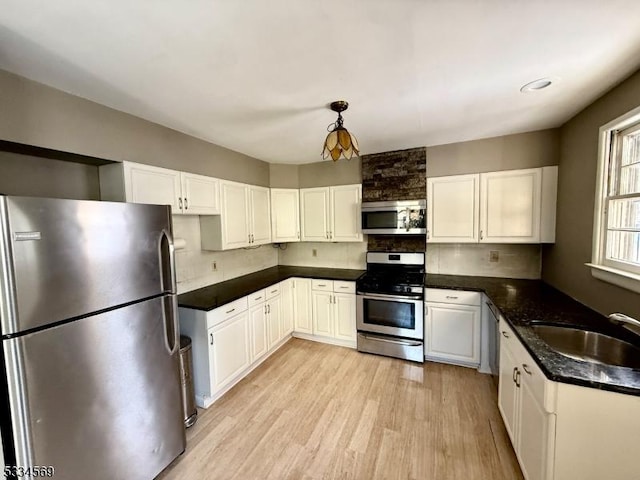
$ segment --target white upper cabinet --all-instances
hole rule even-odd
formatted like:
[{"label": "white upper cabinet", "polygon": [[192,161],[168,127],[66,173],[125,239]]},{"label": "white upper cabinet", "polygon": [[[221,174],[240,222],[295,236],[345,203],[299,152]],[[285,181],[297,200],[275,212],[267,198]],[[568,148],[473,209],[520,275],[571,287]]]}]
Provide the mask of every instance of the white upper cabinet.
[{"label": "white upper cabinet", "polygon": [[431,243],[551,243],[555,241],[555,224],[557,185],[557,166],[484,173],[479,174],[429,178],[427,182],[428,206],[428,234],[427,241]]},{"label": "white upper cabinet", "polygon": [[271,189],[271,226],[272,240],[274,243],[283,242],[300,242],[300,228],[299,189]]},{"label": "white upper cabinet", "polygon": [[219,202],[219,180],[215,178],[146,165],[129,162],[123,162],[101,166],[99,170],[101,195],[102,200],[131,202],[135,203],[171,205],[173,214],[212,215],[220,213]]},{"label": "white upper cabinet", "polygon": [[269,188],[256,186],[249,186],[250,206],[250,223],[251,245],[258,245],[265,244],[271,242],[271,220],[270,197]]},{"label": "white upper cabinet", "polygon": [[431,178],[427,179],[427,240],[434,242],[477,243],[479,239],[479,226],[480,174],[470,174]]},{"label": "white upper cabinet", "polygon": [[335,241],[345,242],[354,241],[362,241],[361,224],[361,197],[362,187],[359,185],[350,185],[330,187],[330,211],[331,215],[330,228],[330,240]]},{"label": "white upper cabinet", "polygon": [[362,236],[360,224],[361,190],[361,184],[340,186],[300,189],[301,215],[301,239],[305,241],[328,242],[337,242],[362,241]]},{"label": "white upper cabinet", "polygon": [[480,242],[489,243],[536,243],[540,241],[541,196],[542,174],[541,168],[509,171],[485,173],[480,175],[481,183]]},{"label": "white upper cabinet", "polygon": [[225,250],[270,243],[271,239],[270,224],[269,188],[253,186],[229,181],[221,181],[220,192],[221,214],[216,216],[200,217],[201,231],[201,246],[203,250]]},{"label": "white upper cabinet", "polygon": [[189,173],[181,172],[180,176],[181,180],[181,187],[183,199],[183,213],[197,215],[215,215],[220,213],[219,194],[219,180],[215,178],[199,175]]},{"label": "white upper cabinet", "polygon": [[301,239],[304,241],[319,241],[317,242],[329,241],[329,228],[330,196],[329,187],[302,189],[300,191],[301,215]]}]

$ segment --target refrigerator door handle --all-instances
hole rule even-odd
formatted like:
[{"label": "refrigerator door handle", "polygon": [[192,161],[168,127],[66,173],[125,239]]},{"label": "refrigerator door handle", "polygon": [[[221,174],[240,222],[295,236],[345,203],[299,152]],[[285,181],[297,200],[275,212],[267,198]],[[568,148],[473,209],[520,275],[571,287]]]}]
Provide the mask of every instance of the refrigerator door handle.
[{"label": "refrigerator door handle", "polygon": [[163,291],[169,293],[176,293],[175,253],[172,236],[166,229],[163,229],[160,235],[158,247],[161,273],[161,286]]},{"label": "refrigerator door handle", "polygon": [[178,315],[177,314],[177,295],[168,295],[163,298],[164,303],[163,314],[163,319],[165,327],[165,341],[167,349],[170,355],[174,355],[177,351],[179,346],[179,330],[177,322]]}]

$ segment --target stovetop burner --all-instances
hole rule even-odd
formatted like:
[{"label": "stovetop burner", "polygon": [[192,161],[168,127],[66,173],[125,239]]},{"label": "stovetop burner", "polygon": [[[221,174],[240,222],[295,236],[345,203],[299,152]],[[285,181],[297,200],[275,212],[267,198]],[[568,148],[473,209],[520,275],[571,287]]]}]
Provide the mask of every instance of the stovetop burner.
[{"label": "stovetop burner", "polygon": [[367,257],[367,271],[357,282],[357,291],[364,293],[393,294],[422,294],[425,276],[424,269],[424,253],[394,253],[368,252]]}]

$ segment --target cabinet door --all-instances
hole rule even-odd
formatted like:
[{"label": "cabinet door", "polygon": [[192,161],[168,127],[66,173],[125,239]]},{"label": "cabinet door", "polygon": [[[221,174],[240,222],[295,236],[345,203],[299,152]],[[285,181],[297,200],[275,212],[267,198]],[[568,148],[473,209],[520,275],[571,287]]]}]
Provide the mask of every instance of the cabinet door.
[{"label": "cabinet door", "polygon": [[480,242],[491,243],[536,243],[540,241],[540,219],[541,205],[540,201],[541,181],[541,169],[518,170],[486,173],[480,175],[481,183]]},{"label": "cabinet door", "polygon": [[294,331],[300,333],[313,334],[312,323],[311,279],[296,278],[293,283],[294,289]]},{"label": "cabinet door", "polygon": [[271,217],[272,239],[273,243],[282,242],[300,242],[299,189],[271,189]]},{"label": "cabinet door", "polygon": [[281,287],[281,300],[282,330],[282,338],[292,333],[294,326],[294,299],[293,278],[280,283]]},{"label": "cabinet door", "polygon": [[534,480],[546,480],[550,478],[549,471],[549,461],[555,435],[555,415],[546,412],[539,403],[533,391],[532,382],[528,381],[527,373],[521,372],[521,385],[519,392],[520,396],[518,418],[518,442],[516,448],[525,479]]},{"label": "cabinet door", "polygon": [[361,191],[362,187],[359,185],[350,185],[330,187],[330,223],[329,236],[331,241],[350,242],[362,241],[361,224]]},{"label": "cabinet door", "polygon": [[335,329],[334,336],[339,339],[351,341],[356,341],[356,298],[355,294],[350,294],[334,293],[334,320]]},{"label": "cabinet door", "polygon": [[477,243],[479,239],[479,185],[480,177],[478,173],[470,175],[460,175],[432,178],[427,179],[427,241],[434,243]]},{"label": "cabinet door", "polygon": [[301,207],[301,241],[308,241],[326,242],[330,241],[329,236],[330,225],[329,224],[329,211],[330,207],[329,192],[329,187],[321,188],[300,189]]},{"label": "cabinet door", "polygon": [[248,219],[249,209],[249,203],[248,186],[232,182],[222,182],[221,187],[221,212],[223,249],[244,247],[249,245],[249,223]]},{"label": "cabinet door", "polygon": [[267,315],[268,327],[269,349],[273,348],[282,338],[281,315],[281,297],[278,295],[267,302]]},{"label": "cabinet door", "polygon": [[266,311],[266,305],[262,303],[251,308],[249,312],[250,332],[251,356],[251,360],[252,362],[266,353],[268,349],[268,331]]},{"label": "cabinet door", "polygon": [[517,446],[516,437],[516,428],[518,404],[518,388],[514,380],[515,372],[517,364],[513,354],[502,340],[500,348],[499,380],[498,407],[504,422],[507,431],[513,445]]},{"label": "cabinet door", "polygon": [[252,186],[249,187],[250,193],[250,216],[251,222],[250,232],[252,236],[252,245],[266,244],[271,242],[270,197],[268,188]]},{"label": "cabinet door", "polygon": [[312,291],[312,306],[313,328],[313,335],[333,336],[333,300],[332,302],[333,293],[331,292]]},{"label": "cabinet door", "polygon": [[480,359],[480,307],[462,305],[427,303],[427,313],[425,319],[426,356],[432,358],[477,365]]},{"label": "cabinet door", "polygon": [[211,381],[213,393],[221,389],[250,365],[249,327],[248,312],[245,311],[220,325],[209,329],[209,354]]},{"label": "cabinet door", "polygon": [[183,202],[183,209],[185,214],[202,215],[215,215],[220,214],[219,195],[219,180],[215,178],[205,176],[182,172],[181,179]]},{"label": "cabinet door", "polygon": [[126,201],[136,203],[167,205],[171,205],[173,214],[178,214],[182,213],[182,202],[180,178],[180,172],[162,168],[127,162],[124,162],[125,191]]}]

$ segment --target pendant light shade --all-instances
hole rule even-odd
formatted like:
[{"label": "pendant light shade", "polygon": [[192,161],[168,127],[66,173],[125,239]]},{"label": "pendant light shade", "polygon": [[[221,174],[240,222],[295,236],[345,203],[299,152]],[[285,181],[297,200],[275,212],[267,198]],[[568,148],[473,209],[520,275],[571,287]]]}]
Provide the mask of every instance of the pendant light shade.
[{"label": "pendant light shade", "polygon": [[349,132],[343,125],[343,119],[341,113],[348,108],[348,103],[344,101],[331,102],[330,109],[338,113],[338,118],[335,123],[328,125],[329,132],[325,141],[322,155],[324,160],[330,157],[333,161],[337,161],[340,157],[350,160],[354,154],[359,157],[359,148],[358,143],[354,135]]}]

